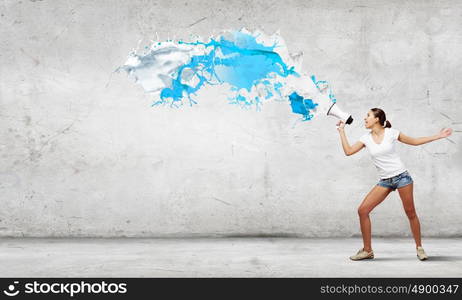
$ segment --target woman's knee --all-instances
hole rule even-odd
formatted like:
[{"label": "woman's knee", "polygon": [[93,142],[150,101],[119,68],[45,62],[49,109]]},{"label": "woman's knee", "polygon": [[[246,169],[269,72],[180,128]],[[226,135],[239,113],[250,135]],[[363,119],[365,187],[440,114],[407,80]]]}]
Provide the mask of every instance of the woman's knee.
[{"label": "woman's knee", "polygon": [[357,211],[359,216],[362,217],[367,217],[369,215],[370,211],[370,209],[369,208],[364,206],[360,206]]}]

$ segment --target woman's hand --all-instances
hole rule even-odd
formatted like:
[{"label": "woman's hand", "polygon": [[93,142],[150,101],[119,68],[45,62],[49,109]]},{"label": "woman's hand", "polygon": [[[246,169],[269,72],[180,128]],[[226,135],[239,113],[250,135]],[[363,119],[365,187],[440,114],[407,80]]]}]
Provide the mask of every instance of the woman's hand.
[{"label": "woman's hand", "polygon": [[439,135],[438,133],[439,138],[445,138],[451,135],[452,133],[452,129],[450,128],[443,128],[439,133]]},{"label": "woman's hand", "polygon": [[341,120],[337,122],[336,127],[337,125],[337,130],[344,130],[345,124],[342,120]]}]

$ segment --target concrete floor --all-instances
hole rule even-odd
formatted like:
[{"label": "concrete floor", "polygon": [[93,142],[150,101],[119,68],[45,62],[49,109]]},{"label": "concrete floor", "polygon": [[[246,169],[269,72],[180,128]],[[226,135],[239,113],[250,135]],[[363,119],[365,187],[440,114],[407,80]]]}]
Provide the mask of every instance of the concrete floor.
[{"label": "concrete floor", "polygon": [[351,261],[348,257],[356,252],[362,246],[360,238],[338,239],[261,238],[220,238],[164,239],[100,239],[80,238],[76,239],[24,238],[0,238],[0,277],[462,277],[462,238],[425,238],[423,245],[430,259],[422,262],[417,259],[414,248],[413,240],[409,238],[373,238],[373,244],[376,259],[364,261]]}]

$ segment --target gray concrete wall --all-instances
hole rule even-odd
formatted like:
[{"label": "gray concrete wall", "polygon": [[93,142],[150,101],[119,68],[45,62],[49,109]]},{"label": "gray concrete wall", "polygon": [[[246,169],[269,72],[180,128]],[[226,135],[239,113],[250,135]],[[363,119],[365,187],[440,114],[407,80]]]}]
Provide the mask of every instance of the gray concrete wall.
[{"label": "gray concrete wall", "polygon": [[[415,202],[424,236],[453,236],[462,234],[461,179],[462,175],[461,150],[462,111],[460,104],[462,69],[462,1],[455,1],[151,1],[7,1],[0,3],[0,236],[186,236],[275,235],[322,237],[359,235],[357,207],[377,181],[377,174],[366,150],[347,158],[343,153],[333,117],[295,125],[281,106],[269,105],[260,112],[224,108],[204,98],[206,105],[180,110],[150,107],[153,99],[121,73],[112,72],[123,63],[128,53],[142,39],[147,42],[156,36],[187,39],[191,33],[206,37],[222,29],[260,29],[270,34],[279,29],[292,53],[304,51],[304,70],[330,82],[340,104],[357,119],[346,131],[351,143],[365,132],[362,119],[370,107],[383,107],[394,127],[411,136],[434,135],[443,127],[451,126],[455,131],[451,138],[416,147],[399,144],[398,149],[415,182]],[[397,193],[392,193],[372,214],[373,235],[410,236],[409,225]]]}]

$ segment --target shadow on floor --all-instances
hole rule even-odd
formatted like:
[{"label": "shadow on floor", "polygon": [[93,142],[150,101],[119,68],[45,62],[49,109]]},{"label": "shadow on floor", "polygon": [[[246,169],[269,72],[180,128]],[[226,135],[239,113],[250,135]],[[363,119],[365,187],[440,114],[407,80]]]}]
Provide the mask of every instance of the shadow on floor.
[{"label": "shadow on floor", "polygon": [[414,258],[410,257],[376,257],[373,259],[369,261],[407,261],[414,260]]},{"label": "shadow on floor", "polygon": [[[376,257],[372,260],[370,261],[401,261],[418,260],[417,256],[413,257]],[[462,256],[430,256],[429,254],[429,257],[427,261],[462,261]]]},{"label": "shadow on floor", "polygon": [[433,256],[429,255],[428,261],[462,261],[462,256]]}]

